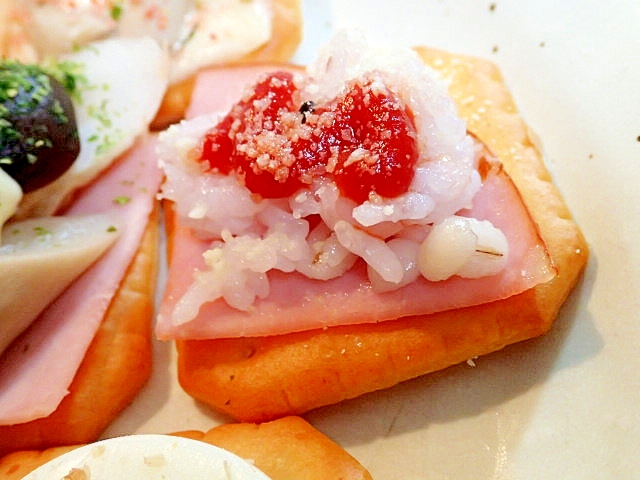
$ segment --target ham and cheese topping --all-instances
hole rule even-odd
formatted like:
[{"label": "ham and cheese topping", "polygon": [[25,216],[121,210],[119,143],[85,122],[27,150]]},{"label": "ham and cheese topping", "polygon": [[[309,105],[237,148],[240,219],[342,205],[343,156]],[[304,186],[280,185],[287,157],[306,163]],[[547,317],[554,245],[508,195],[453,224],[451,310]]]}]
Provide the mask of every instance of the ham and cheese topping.
[{"label": "ham and cheese topping", "polygon": [[[26,192],[12,173],[0,168],[0,262],[7,274],[5,294],[0,303],[4,325],[0,332],[0,424],[20,423],[43,417],[55,410],[64,396],[137,247],[153,206],[161,175],[153,158],[155,139],[146,136],[169,84],[190,75],[203,66],[235,60],[267,42],[271,36],[271,3],[267,0],[171,0],[77,1],[55,0],[3,0],[0,4],[0,56],[46,68],[48,72],[62,73],[74,86],[72,94],[80,152],[66,172],[47,185]],[[24,309],[24,285],[51,271],[56,272],[31,289],[39,298]],[[15,162],[2,152],[0,163]],[[65,248],[59,248],[59,237],[65,237]],[[9,97],[19,93],[10,88]],[[51,364],[58,366],[52,376]],[[22,232],[30,239],[25,243]]]},{"label": "ham and cheese topping", "polygon": [[[72,163],[63,173],[49,163],[62,160],[55,151],[45,159],[25,147],[55,146],[62,136],[43,122],[40,108],[32,115],[2,116],[4,133],[10,128],[17,133],[10,136],[2,135],[2,154],[0,176],[0,266],[3,294],[0,304],[0,425],[19,423],[50,415],[68,392],[68,388],[138,246],[154,203],[161,176],[153,155],[153,146],[136,158],[134,153],[145,150],[134,145],[147,135],[149,124],[154,117],[168,84],[166,56],[157,43],[147,38],[113,38],[99,41],[39,67],[68,86],[77,124],[74,136],[81,149]],[[33,103],[21,101],[31,92],[37,98],[46,97],[47,88],[24,79],[16,82],[2,82],[3,112],[16,109],[14,104]],[[41,174],[50,183],[31,190],[23,186],[40,179],[15,174],[26,172],[33,174],[31,166],[42,167],[34,174]],[[30,129],[50,135],[34,141],[26,134]],[[25,307],[25,295],[27,291],[35,297]],[[48,179],[54,169],[60,176]],[[50,374],[53,363],[57,366],[55,374]]]},{"label": "ham and cheese topping", "polygon": [[[203,115],[173,127],[162,135],[159,154],[167,178],[161,196],[175,202],[179,223],[195,236],[189,241],[207,243],[190,281],[180,280],[172,284],[172,273],[158,328],[160,337],[178,335],[176,327],[193,322],[200,325],[204,310],[211,314],[211,305],[226,305],[241,313],[240,334],[275,333],[260,327],[246,328],[247,317],[269,318],[285,311],[280,291],[283,272],[318,291],[310,296],[319,298],[350,277],[355,285],[342,291],[344,296],[357,297],[359,288],[378,294],[401,291],[414,284],[424,286],[456,277],[478,278],[503,274],[514,252],[506,234],[493,217],[474,217],[472,210],[485,181],[505,176],[469,135],[443,85],[412,51],[384,51],[369,48],[363,38],[344,32],[337,35],[307,72],[281,70],[261,75],[238,102],[222,115]],[[327,322],[354,323],[359,315],[342,313]],[[407,313],[390,309],[384,319],[396,318]],[[239,317],[221,306],[226,316]],[[516,264],[522,250],[515,246]],[[208,317],[223,324],[219,314]],[[459,305],[455,299],[443,308]],[[551,271],[547,259],[545,276]],[[307,298],[296,303],[314,303]]]},{"label": "ham and cheese topping", "polygon": [[[116,240],[98,260],[47,306],[24,334],[15,339],[0,357],[0,426],[26,422],[50,415],[69,392],[69,387],[97,331],[131,261],[137,251],[150,215],[154,208],[155,196],[162,177],[154,158],[156,136],[145,135],[89,188],[82,191],[63,217],[52,217],[62,222],[76,221],[78,225],[67,232],[60,232],[60,236],[72,243],[91,242],[80,230],[86,230],[92,237],[101,233]],[[31,261],[32,272],[48,256],[49,270],[55,272],[39,286],[29,288],[33,295],[43,295],[49,280],[59,279],[63,275],[61,262],[56,272],[55,256],[63,254],[67,249],[74,250],[74,245],[45,248],[52,243],[61,243],[52,232],[41,231],[42,235],[31,243],[46,243],[42,248],[10,248],[14,252],[0,248],[0,267],[3,272],[11,272],[10,266],[16,266],[16,262],[6,257],[14,255],[23,263]],[[7,295],[0,304],[3,313],[19,310],[24,303],[25,288],[7,288],[10,278],[0,281]],[[86,227],[86,218],[98,219],[95,229]],[[26,228],[25,222],[35,222],[36,227],[44,228],[46,224],[34,219],[19,223]],[[0,329],[0,344],[5,331]],[[12,300],[16,309],[6,304]],[[13,319],[9,316],[2,319],[7,322]],[[7,238],[14,241],[12,232]]]}]

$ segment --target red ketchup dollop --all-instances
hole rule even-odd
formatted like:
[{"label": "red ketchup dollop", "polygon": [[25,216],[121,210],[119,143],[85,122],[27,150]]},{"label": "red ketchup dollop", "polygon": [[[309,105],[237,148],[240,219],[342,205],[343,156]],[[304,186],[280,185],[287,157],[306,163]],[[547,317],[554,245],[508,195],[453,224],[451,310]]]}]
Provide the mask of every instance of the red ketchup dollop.
[{"label": "red ketchup dollop", "polygon": [[369,199],[372,193],[388,198],[393,198],[407,192],[413,178],[418,155],[416,132],[412,115],[396,95],[381,83],[370,80],[353,83],[345,93],[320,106],[303,100],[291,72],[279,71],[268,75],[255,84],[250,93],[232,107],[229,113],[205,136],[202,148],[201,160],[211,171],[237,175],[249,190],[265,198],[284,198],[307,186],[318,176],[327,176],[333,179],[343,195],[359,203]]}]

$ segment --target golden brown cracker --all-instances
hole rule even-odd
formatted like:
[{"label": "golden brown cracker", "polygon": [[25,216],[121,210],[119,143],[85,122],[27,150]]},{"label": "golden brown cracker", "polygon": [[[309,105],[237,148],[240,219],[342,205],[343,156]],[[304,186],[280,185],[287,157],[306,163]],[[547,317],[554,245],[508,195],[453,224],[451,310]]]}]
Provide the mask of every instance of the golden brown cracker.
[{"label": "golden brown cracker", "polygon": [[18,480],[45,463],[55,458],[76,448],[76,446],[63,446],[59,447],[52,447],[45,450],[30,450],[18,451],[8,454],[0,459],[0,478],[7,480]]},{"label": "golden brown cracker", "polygon": [[470,132],[484,142],[501,161],[518,188],[557,268],[558,274],[553,280],[505,300],[479,306],[367,325],[344,326],[272,337],[177,341],[179,382],[192,396],[240,421],[263,421],[285,415],[297,414],[373,391],[498,350],[507,345],[543,334],[549,329],[560,308],[577,281],[587,261],[588,247],[552,179],[524,121],[521,117],[497,67],[489,61],[452,54],[427,48],[417,48],[421,58],[447,80],[451,93]]},{"label": "golden brown cracker", "polygon": [[354,480],[366,480],[372,478],[366,469],[353,457],[341,447],[300,417],[290,416],[262,424],[244,423],[237,423],[218,426],[200,436],[187,431],[183,435],[202,440],[230,451],[252,462],[274,480],[327,480],[331,479]]}]

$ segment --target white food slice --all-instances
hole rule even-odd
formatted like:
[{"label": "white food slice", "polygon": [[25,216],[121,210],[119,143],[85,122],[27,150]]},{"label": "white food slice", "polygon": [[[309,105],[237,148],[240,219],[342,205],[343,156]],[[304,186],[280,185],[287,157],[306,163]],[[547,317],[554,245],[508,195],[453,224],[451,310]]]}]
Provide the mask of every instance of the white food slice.
[{"label": "white food slice", "polygon": [[174,41],[179,36],[182,25],[196,8],[195,0],[127,0],[115,2],[88,0],[47,0],[14,0],[12,8],[22,14],[22,22],[18,26],[24,30],[25,41],[36,60],[53,57],[58,57],[88,43],[109,37],[126,36],[151,36],[161,45]]},{"label": "white food slice", "polygon": [[145,434],[112,438],[84,446],[67,453],[45,464],[24,477],[23,480],[35,480],[73,478],[84,478],[92,480],[109,480],[113,479],[128,480],[162,479],[167,480],[269,480],[268,476],[245,460],[231,452],[207,443],[191,439],[164,435]]},{"label": "white food slice", "polygon": [[67,216],[32,219],[6,224],[2,231],[3,243],[0,247],[0,293],[0,352],[4,350],[19,334],[27,328],[34,318],[107,250],[119,236],[119,227],[108,213],[88,216]]},{"label": "white food slice", "polygon": [[197,3],[199,7],[191,30],[187,29],[183,41],[179,40],[173,44],[173,52],[171,81],[179,81],[194,73],[199,69],[210,65],[227,63],[238,59],[265,44],[271,36],[271,10],[269,2],[262,0],[247,1],[239,0],[204,0]]},{"label": "white food slice", "polygon": [[[19,203],[23,196],[21,188],[19,184],[0,167],[0,230],[5,222],[9,220],[16,210]],[[1,243],[1,236],[0,238],[0,245]]]},{"label": "white food slice", "polygon": [[37,62],[47,58],[56,58],[86,44],[107,38],[139,37],[145,36],[153,39],[172,56],[171,76],[172,82],[181,80],[204,67],[232,62],[250,53],[268,42],[272,35],[273,4],[270,0],[126,0],[116,2],[82,0],[1,0],[0,5],[0,20],[2,16],[2,4],[10,2],[21,20],[13,22],[11,40],[8,46],[10,56],[20,58],[24,61]]}]

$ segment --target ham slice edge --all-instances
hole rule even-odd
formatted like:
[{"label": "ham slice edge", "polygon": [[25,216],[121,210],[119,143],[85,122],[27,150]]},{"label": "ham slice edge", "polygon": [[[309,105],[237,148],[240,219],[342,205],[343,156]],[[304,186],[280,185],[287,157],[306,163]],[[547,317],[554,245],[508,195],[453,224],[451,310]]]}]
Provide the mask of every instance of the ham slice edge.
[{"label": "ham slice edge", "polygon": [[79,366],[138,247],[152,209],[162,176],[155,160],[155,135],[148,135],[141,140],[89,188],[82,192],[66,214],[79,215],[110,211],[122,219],[120,223],[126,227],[113,247],[47,308],[33,325],[6,350],[0,358],[0,425],[23,423],[47,416],[54,411],[65,396]]}]

